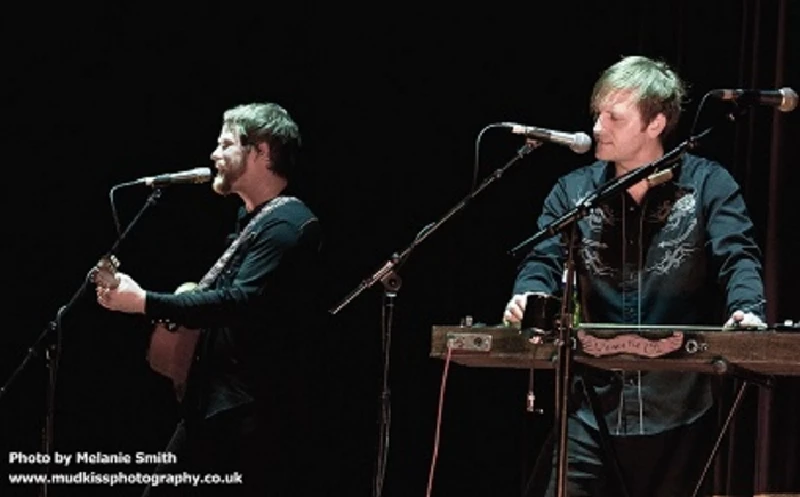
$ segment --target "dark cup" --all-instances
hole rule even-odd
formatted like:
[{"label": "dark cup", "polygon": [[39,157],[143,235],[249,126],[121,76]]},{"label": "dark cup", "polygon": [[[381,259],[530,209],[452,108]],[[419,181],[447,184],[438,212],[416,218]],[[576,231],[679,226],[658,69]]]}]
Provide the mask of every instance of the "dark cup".
[{"label": "dark cup", "polygon": [[521,323],[521,329],[522,333],[527,335],[531,338],[538,336],[546,336],[554,332],[557,328],[556,324],[560,314],[561,308],[561,299],[553,296],[538,293],[527,296],[526,306]]}]

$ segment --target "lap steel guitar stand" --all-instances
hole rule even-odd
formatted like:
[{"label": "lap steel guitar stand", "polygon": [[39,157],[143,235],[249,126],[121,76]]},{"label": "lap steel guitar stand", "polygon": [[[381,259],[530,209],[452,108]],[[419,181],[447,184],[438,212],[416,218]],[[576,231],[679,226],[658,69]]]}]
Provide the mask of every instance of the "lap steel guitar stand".
[{"label": "lap steel guitar stand", "polygon": [[[734,376],[743,380],[732,403],[695,489],[695,496],[701,486],[749,384],[770,387],[776,376],[800,376],[800,334],[793,325],[779,326],[758,330],[722,330],[718,327],[688,326],[634,326],[594,323],[576,325],[568,345],[574,365],[614,371],[679,371]],[[463,366],[483,368],[553,369],[558,367],[559,344],[543,341],[537,336],[518,328],[482,326],[433,326],[430,357],[444,360],[450,351],[450,360]]]}]

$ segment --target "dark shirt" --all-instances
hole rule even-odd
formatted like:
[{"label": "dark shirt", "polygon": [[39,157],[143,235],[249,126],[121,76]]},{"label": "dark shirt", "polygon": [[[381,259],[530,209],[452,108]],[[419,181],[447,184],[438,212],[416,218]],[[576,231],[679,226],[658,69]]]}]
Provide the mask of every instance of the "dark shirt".
[{"label": "dark shirt", "polygon": [[[752,312],[763,319],[765,302],[761,274],[760,252],[754,240],[753,227],[737,183],[719,163],[686,154],[671,181],[649,188],[640,205],[626,192],[596,207],[578,222],[578,245],[576,251],[576,288],[582,323],[697,325],[721,326],[735,309]],[[701,374],[666,371],[592,374],[611,434],[645,434],[658,433],[696,420],[713,405],[710,377]],[[546,199],[537,225],[543,229],[614,176],[614,164],[598,161],[561,177]],[[552,237],[535,246],[522,262],[514,288],[514,294],[535,291],[561,296],[565,252],[559,237]],[[596,428],[598,423],[584,401],[577,413],[579,418]]]},{"label": "dark shirt", "polygon": [[[284,404],[289,408],[287,397],[301,392],[291,382],[306,366],[305,345],[314,341],[306,334],[313,331],[312,309],[316,303],[312,293],[318,286],[318,256],[321,240],[320,226],[316,217],[301,201],[296,200],[277,207],[259,220],[208,290],[176,294],[147,292],[145,315],[154,320],[167,320],[186,327],[202,330],[195,361],[190,374],[184,406],[189,416],[194,415],[208,418],[232,408],[257,403],[259,407]],[[235,234],[242,230],[262,206],[249,213],[241,208]]]}]

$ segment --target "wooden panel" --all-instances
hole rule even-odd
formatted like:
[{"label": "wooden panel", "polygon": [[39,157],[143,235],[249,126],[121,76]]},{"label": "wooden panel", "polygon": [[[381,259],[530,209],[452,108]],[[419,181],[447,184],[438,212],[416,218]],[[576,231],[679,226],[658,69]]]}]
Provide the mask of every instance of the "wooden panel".
[{"label": "wooden panel", "polygon": [[[651,340],[680,335],[680,347],[666,355],[654,358],[625,353],[595,357],[585,351],[576,336],[574,357],[576,362],[604,369],[694,371],[718,374],[731,373],[738,369],[769,375],[786,376],[800,376],[800,333],[767,330],[751,331],[725,331],[704,327],[621,327],[610,325],[585,325],[574,331],[603,339],[624,336],[637,335]],[[445,360],[448,350],[448,341],[451,345],[451,360],[456,363],[472,367],[552,369],[557,350],[551,342],[538,345],[531,344],[519,329],[507,327],[483,327],[433,326],[430,357]]]}]

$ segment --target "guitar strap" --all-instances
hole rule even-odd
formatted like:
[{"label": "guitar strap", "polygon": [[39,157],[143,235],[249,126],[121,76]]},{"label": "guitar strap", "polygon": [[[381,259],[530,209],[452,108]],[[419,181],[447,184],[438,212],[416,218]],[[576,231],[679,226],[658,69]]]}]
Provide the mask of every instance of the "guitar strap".
[{"label": "guitar strap", "polygon": [[[210,269],[206,273],[197,285],[196,289],[206,289],[210,287],[228,263],[236,251],[241,245],[244,240],[252,233],[259,220],[277,208],[292,202],[299,201],[296,197],[278,197],[267,203],[260,210],[247,224],[244,228]],[[176,384],[176,392],[180,400],[183,402],[186,391],[190,389],[187,384]],[[177,327],[167,326],[168,334],[174,336],[173,333]],[[188,383],[192,383],[198,379],[191,380],[193,375],[189,375]],[[161,332],[157,328],[153,336]],[[205,345],[198,345],[202,348]],[[184,333],[183,337],[188,336]],[[172,343],[171,340],[166,343]],[[162,337],[162,341],[166,340]]]},{"label": "guitar strap", "polygon": [[237,237],[230,245],[203,277],[198,284],[197,289],[206,289],[213,283],[222,271],[241,244],[244,239],[252,232],[258,221],[275,209],[291,202],[299,201],[296,197],[285,196],[287,197],[278,197],[265,204],[260,210],[247,224]]}]

